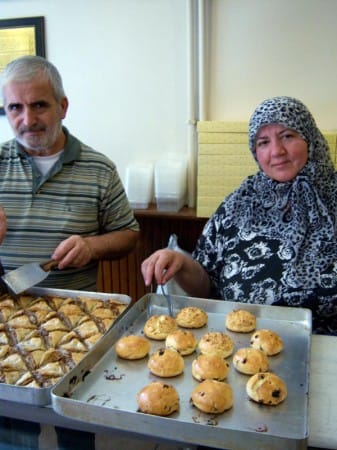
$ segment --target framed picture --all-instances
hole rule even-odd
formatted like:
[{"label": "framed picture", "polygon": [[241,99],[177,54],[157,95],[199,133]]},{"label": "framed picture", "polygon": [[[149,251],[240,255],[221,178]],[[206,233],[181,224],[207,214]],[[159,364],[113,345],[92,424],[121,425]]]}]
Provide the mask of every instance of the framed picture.
[{"label": "framed picture", "polygon": [[[37,55],[45,57],[45,36],[44,17],[34,17],[7,19],[0,20],[0,73],[9,62],[21,56],[28,55]],[[0,98],[0,114],[4,115],[5,114],[2,102],[2,98]]]}]

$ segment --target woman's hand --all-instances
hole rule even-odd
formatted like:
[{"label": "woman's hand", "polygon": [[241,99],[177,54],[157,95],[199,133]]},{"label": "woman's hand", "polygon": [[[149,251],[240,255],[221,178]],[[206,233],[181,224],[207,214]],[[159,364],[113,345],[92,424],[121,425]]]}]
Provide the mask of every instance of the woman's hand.
[{"label": "woman's hand", "polygon": [[151,254],[148,258],[144,260],[141,266],[141,269],[146,287],[152,284],[154,278],[157,284],[164,284],[168,281],[175,276],[176,273],[180,271],[183,266],[186,256],[179,252],[173,250],[167,249],[162,249]]},{"label": "woman's hand", "polygon": [[155,252],[142,262],[141,269],[145,284],[148,286],[155,280],[158,285],[165,284],[174,277],[179,286],[188,294],[194,296],[207,297],[210,292],[210,280],[208,275],[202,266],[191,257],[184,253],[168,249],[162,249]]},{"label": "woman's hand", "polygon": [[204,297],[208,297],[210,293],[210,278],[202,266],[191,257],[181,252],[168,249],[162,249],[155,252],[142,262],[141,269],[146,286],[150,286],[154,279],[158,285],[165,284],[174,277],[179,286],[188,294],[192,296]]}]

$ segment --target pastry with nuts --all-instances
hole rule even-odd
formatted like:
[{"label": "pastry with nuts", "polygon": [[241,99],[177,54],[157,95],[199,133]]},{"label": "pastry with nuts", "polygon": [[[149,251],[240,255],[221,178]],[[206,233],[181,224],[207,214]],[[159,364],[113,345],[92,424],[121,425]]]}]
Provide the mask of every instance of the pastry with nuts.
[{"label": "pastry with nuts", "polygon": [[155,340],[166,340],[167,335],[178,329],[177,323],[175,319],[168,315],[162,314],[160,315],[153,315],[145,322],[144,329],[144,334],[149,338]]},{"label": "pastry with nuts", "polygon": [[218,355],[225,358],[229,357],[233,353],[234,349],[234,343],[232,339],[227,334],[220,332],[208,332],[203,335],[199,341],[198,348],[202,354],[214,355]]},{"label": "pastry with nuts", "polygon": [[244,333],[251,332],[256,329],[256,316],[250,312],[246,310],[241,309],[237,309],[232,311],[226,315],[225,324],[226,328],[231,331],[235,332]]},{"label": "pastry with nuts", "polygon": [[208,316],[206,312],[202,308],[193,306],[189,306],[181,309],[178,313],[176,317],[176,322],[177,320],[178,325],[184,328],[202,328],[207,324],[208,320]]}]

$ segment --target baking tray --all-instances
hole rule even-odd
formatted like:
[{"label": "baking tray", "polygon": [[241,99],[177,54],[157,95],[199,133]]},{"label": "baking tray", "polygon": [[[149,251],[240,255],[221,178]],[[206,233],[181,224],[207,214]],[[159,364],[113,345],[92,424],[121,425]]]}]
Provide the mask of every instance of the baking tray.
[{"label": "baking tray", "polygon": [[[52,386],[39,388],[12,385],[4,383],[0,383],[0,399],[40,406],[49,405],[51,402],[51,392]],[[53,295],[66,298],[79,296],[96,299],[107,300],[111,299],[130,305],[131,299],[129,296],[120,294],[101,293],[84,291],[57,289],[33,287],[25,292],[36,297],[41,296]],[[112,325],[110,328],[124,315],[127,309],[122,312],[122,313]],[[95,350],[97,343],[87,352],[89,353]],[[78,364],[81,365],[82,361]]]},{"label": "baking tray", "polygon": [[[257,328],[269,328],[280,334],[284,341],[284,351],[280,354],[269,358],[271,370],[284,379],[288,389],[288,398],[278,406],[263,406],[249,400],[244,389],[249,376],[238,373],[231,365],[228,381],[234,392],[234,405],[232,409],[218,416],[201,413],[190,404],[190,395],[197,382],[191,376],[191,364],[196,355],[185,356],[185,372],[180,376],[162,379],[176,387],[180,397],[180,410],[169,417],[161,417],[137,412],[136,395],[142,387],[159,378],[149,372],[146,359],[135,361],[125,361],[116,356],[114,344],[121,336],[129,334],[142,334],[147,315],[147,305],[151,302],[153,314],[167,313],[166,298],[158,294],[147,294],[135,303],[98,344],[96,351],[92,352],[83,359],[82,364],[67,374],[52,389],[52,406],[58,414],[112,429],[124,430],[161,439],[173,440],[180,443],[205,445],[223,449],[244,450],[261,449],[307,449],[308,422],[309,361],[311,338],[311,312],[307,309],[245,304],[171,295],[175,313],[184,306],[191,305],[201,307],[208,312],[208,327],[193,331],[198,339],[207,331],[225,331],[235,341],[235,349],[249,345],[250,333],[240,334],[225,330],[225,315],[234,309],[244,308],[257,316]],[[163,341],[151,341],[151,353],[164,345]]]}]

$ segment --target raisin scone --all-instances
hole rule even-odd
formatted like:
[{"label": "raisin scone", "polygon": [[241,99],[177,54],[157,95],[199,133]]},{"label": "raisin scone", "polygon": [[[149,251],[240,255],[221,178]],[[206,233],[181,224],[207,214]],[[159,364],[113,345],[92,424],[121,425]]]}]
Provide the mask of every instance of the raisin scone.
[{"label": "raisin scone", "polygon": [[179,410],[179,395],[175,387],[169,384],[158,381],[154,381],[140,390],[137,395],[137,403],[140,412],[161,416],[168,416]]},{"label": "raisin scone", "polygon": [[208,379],[198,384],[193,390],[191,397],[191,404],[193,405],[201,411],[207,413],[216,414],[220,414],[229,409],[233,407],[233,391],[231,387],[228,383],[214,380]]},{"label": "raisin scone", "polygon": [[162,348],[150,355],[148,362],[148,367],[152,374],[161,377],[173,377],[179,375],[183,373],[185,364],[183,358],[180,353],[173,349],[167,348]]},{"label": "raisin scone", "polygon": [[196,349],[198,344],[198,340],[192,332],[187,330],[181,330],[179,329],[170,334],[166,337],[165,344],[166,348],[172,348],[177,351],[184,356],[192,354]]},{"label": "raisin scone", "polygon": [[233,365],[238,372],[249,375],[252,375],[259,372],[267,372],[269,369],[269,362],[268,358],[266,354],[260,350],[253,348],[249,347],[245,347],[237,350],[233,357]]},{"label": "raisin scone", "polygon": [[192,375],[195,379],[199,381],[203,381],[206,379],[212,379],[222,381],[227,378],[229,371],[229,365],[225,358],[218,355],[206,355],[202,354],[192,361]]},{"label": "raisin scone", "polygon": [[284,349],[284,344],[282,338],[275,332],[271,330],[267,329],[261,329],[254,332],[251,336],[250,343],[252,347],[260,350],[264,352],[268,356],[273,356],[280,353]]},{"label": "raisin scone", "polygon": [[252,376],[247,382],[246,387],[246,391],[250,399],[258,403],[268,405],[277,405],[285,400],[287,396],[287,387],[285,382],[278,376],[270,372],[264,373],[258,373]]}]

